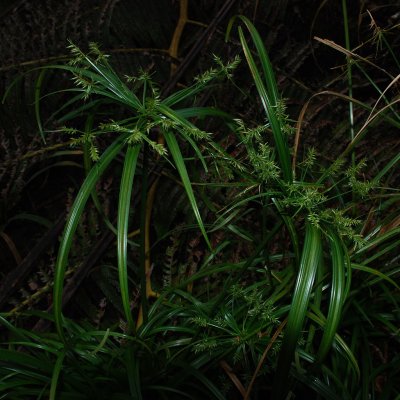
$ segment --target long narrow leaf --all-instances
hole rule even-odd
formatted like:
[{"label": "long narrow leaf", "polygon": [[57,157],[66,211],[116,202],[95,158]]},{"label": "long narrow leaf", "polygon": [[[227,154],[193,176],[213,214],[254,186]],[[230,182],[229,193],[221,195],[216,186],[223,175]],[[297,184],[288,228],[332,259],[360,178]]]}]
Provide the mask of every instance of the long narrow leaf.
[{"label": "long narrow leaf", "polygon": [[139,144],[134,146],[129,146],[126,153],[123,171],[122,173],[119,197],[117,231],[117,244],[118,262],[119,280],[123,306],[126,319],[128,323],[128,330],[130,334],[133,330],[135,325],[133,319],[130,306],[127,266],[127,253],[128,227],[131,197],[133,182],[138,158],[141,147]]},{"label": "long narrow leaf", "polygon": [[[272,66],[263,42],[257,30],[250,20],[246,17],[242,15],[237,16],[246,26],[251,35],[252,39],[257,51],[260,60],[264,75],[268,91],[270,98],[275,106],[279,100],[279,95],[275,77]],[[231,22],[233,25],[234,17]]]},{"label": "long narrow leaf", "polygon": [[62,368],[63,361],[66,355],[65,351],[62,351],[58,357],[54,366],[53,374],[52,375],[50,391],[49,400],[55,400],[56,398],[56,392],[59,378]]},{"label": "long narrow leaf", "polygon": [[364,284],[367,286],[369,286],[379,282],[383,280],[385,280],[395,287],[400,290],[400,286],[393,280],[388,276],[380,271],[376,269],[363,265],[352,263],[351,266],[352,269],[363,271],[375,276],[377,277],[373,280],[369,281]]},{"label": "long narrow leaf", "polygon": [[178,114],[178,115],[185,119],[193,117],[204,118],[210,116],[214,116],[229,120],[233,120],[234,117],[232,115],[213,107],[192,107],[188,108],[180,109],[174,111]]},{"label": "long narrow leaf", "polygon": [[399,153],[389,161],[379,172],[375,177],[374,180],[377,182],[379,182],[384,175],[397,164],[400,160],[400,153]]},{"label": "long narrow leaf", "polygon": [[159,104],[158,107],[159,111],[165,116],[173,121],[177,123],[178,129],[183,137],[187,140],[196,153],[206,172],[208,170],[207,165],[202,154],[197,145],[194,139],[189,136],[185,131],[195,130],[197,129],[193,124],[183,117],[178,113],[168,107],[164,104]]},{"label": "long narrow leaf", "polygon": [[126,136],[121,136],[116,141],[111,144],[91,170],[82,185],[72,206],[62,238],[55,267],[55,272],[53,298],[54,319],[57,331],[61,339],[65,342],[66,340],[63,330],[62,301],[62,297],[64,282],[65,270],[68,262],[68,258],[74,235],[87,200],[100,177],[115,157],[116,157],[123,146]]},{"label": "long narrow leaf", "polygon": [[324,329],[324,333],[321,342],[317,355],[317,362],[321,362],[329,351],[331,347],[337,330],[341,315],[344,301],[345,287],[345,267],[344,262],[343,247],[339,237],[333,231],[329,231],[329,240],[331,249],[332,269],[332,279],[330,301],[327,319]]},{"label": "long narrow leaf", "polygon": [[398,235],[400,236],[400,227],[396,227],[380,235],[373,240],[369,241],[369,242],[354,253],[354,256],[358,256],[363,253],[367,251],[371,250],[379,246],[386,241],[387,241]]},{"label": "long narrow leaf", "polygon": [[265,111],[272,130],[278,155],[280,167],[281,167],[285,182],[292,182],[292,172],[290,160],[290,154],[286,138],[282,129],[281,118],[278,111],[279,101],[276,85],[275,77],[265,48],[260,37],[251,22],[245,17],[240,17],[248,29],[252,37],[253,42],[256,46],[257,52],[262,64],[266,86],[258,69],[252,54],[243,33],[241,27],[239,27],[239,36],[244,53],[259,94]]},{"label": "long narrow leaf", "polygon": [[136,355],[132,346],[127,349],[126,353],[126,368],[128,381],[130,390],[131,398],[137,400],[142,400],[141,386],[140,373],[140,359]]},{"label": "long narrow leaf", "polygon": [[[333,344],[333,348],[344,356],[347,360],[349,362],[348,367],[349,367],[348,372],[352,369],[355,374],[358,380],[360,376],[360,369],[354,354],[340,335],[336,333],[334,339]],[[318,310],[313,309],[314,312],[307,312],[307,317],[318,324],[319,326],[324,327],[326,323],[325,317],[321,314],[322,313]]]},{"label": "long narrow leaf", "polygon": [[305,239],[300,266],[287,323],[281,351],[279,356],[275,383],[273,389],[273,398],[279,400],[283,399],[288,386],[287,385],[290,367],[305,318],[317,268],[320,262],[322,253],[321,236],[319,229],[307,221]]},{"label": "long narrow leaf", "polygon": [[47,70],[43,69],[40,72],[38,77],[35,83],[35,115],[40,134],[44,143],[46,143],[45,137],[44,135],[40,114],[40,97],[41,89],[44,78],[46,71]]},{"label": "long narrow leaf", "polygon": [[203,223],[193,191],[192,187],[182,155],[178,144],[176,139],[172,133],[165,131],[164,136],[170,152],[174,161],[176,167],[179,173],[190,203],[199,226],[208,246],[211,250],[211,245]]},{"label": "long narrow leaf", "polygon": [[[68,71],[78,76],[85,78],[91,82],[93,82],[91,92],[99,94],[114,100],[114,101],[118,101],[136,110],[140,109],[142,105],[136,95],[131,91],[120,81],[117,85],[106,73],[103,69],[101,73],[94,72],[90,69],[81,68],[67,65],[50,65],[42,68],[53,69],[59,69]],[[83,88],[82,92],[86,91]]]},{"label": "long narrow leaf", "polygon": [[272,200],[280,215],[285,224],[289,234],[293,248],[295,256],[296,265],[298,265],[298,263],[300,259],[299,242],[298,237],[293,219],[288,215],[285,213],[283,208],[280,202],[277,198],[273,197]]}]

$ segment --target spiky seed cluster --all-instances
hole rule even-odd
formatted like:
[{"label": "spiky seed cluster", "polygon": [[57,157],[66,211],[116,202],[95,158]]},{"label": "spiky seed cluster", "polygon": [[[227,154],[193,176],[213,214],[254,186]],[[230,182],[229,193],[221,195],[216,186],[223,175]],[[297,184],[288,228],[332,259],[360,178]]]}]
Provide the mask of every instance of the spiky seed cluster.
[{"label": "spiky seed cluster", "polygon": [[263,135],[269,126],[268,124],[257,126],[253,128],[247,127],[241,119],[235,119],[238,134],[241,140],[246,146],[249,157],[249,160],[255,173],[263,183],[276,180],[280,177],[280,169],[276,163],[273,148],[266,143]]},{"label": "spiky seed cluster", "polygon": [[90,158],[94,161],[98,161],[99,157],[99,151],[95,143],[96,133],[92,131],[88,132],[83,132],[76,130],[78,129],[64,127],[61,130],[71,136],[73,136],[70,145],[72,147],[83,145],[89,146],[89,152]]},{"label": "spiky seed cluster", "polygon": [[137,144],[145,142],[149,145],[151,149],[160,155],[163,156],[167,154],[167,149],[163,145],[156,142],[150,139],[146,133],[146,129],[141,130],[138,126],[130,127],[122,126],[115,122],[113,122],[106,124],[101,124],[99,128],[103,131],[113,132],[120,133],[128,133],[129,135],[126,141],[130,144]]},{"label": "spiky seed cluster", "polygon": [[362,170],[366,167],[366,160],[362,159],[359,163],[355,165],[348,168],[345,174],[349,181],[348,185],[352,190],[356,194],[364,198],[368,195],[370,191],[374,189],[379,183],[374,181],[369,181],[365,179],[361,180],[357,177],[362,174]]},{"label": "spiky seed cluster", "polygon": [[200,85],[204,86],[213,80],[219,78],[226,78],[231,79],[233,75],[233,72],[237,67],[240,63],[241,60],[239,56],[237,56],[232,60],[226,63],[223,62],[220,57],[214,55],[214,60],[218,67],[211,68],[203,73],[195,77],[195,82]]},{"label": "spiky seed cluster", "polygon": [[291,184],[285,184],[286,193],[284,199],[282,200],[282,204],[287,207],[293,207],[299,210],[304,209],[310,213],[312,213],[314,210],[323,208],[322,204],[327,200],[326,196],[321,192],[321,188],[307,184],[297,183]]},{"label": "spiky seed cluster", "polygon": [[313,147],[309,147],[307,150],[307,151],[306,155],[304,159],[301,163],[301,166],[306,167],[304,168],[309,169],[313,167],[315,163],[317,157],[317,153],[315,148]]},{"label": "spiky seed cluster", "polygon": [[280,170],[278,166],[274,160],[274,153],[272,148],[268,144],[264,143],[260,143],[258,146],[258,151],[250,152],[250,161],[257,175],[258,175],[262,182],[274,181],[278,179],[280,175]]},{"label": "spiky seed cluster", "polygon": [[250,127],[245,126],[244,121],[240,119],[234,119],[234,120],[237,124],[238,125],[237,130],[241,139],[244,144],[248,144],[252,142],[253,140],[258,141],[262,141],[263,139],[263,133],[267,130],[269,126],[268,124],[257,126],[253,128],[248,128]]}]

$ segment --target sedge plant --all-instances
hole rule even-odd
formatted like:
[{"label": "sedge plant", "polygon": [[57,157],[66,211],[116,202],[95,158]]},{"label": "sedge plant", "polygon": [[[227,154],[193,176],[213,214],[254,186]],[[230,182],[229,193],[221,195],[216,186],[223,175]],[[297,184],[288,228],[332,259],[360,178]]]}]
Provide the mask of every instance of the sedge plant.
[{"label": "sedge plant", "polygon": [[[303,117],[310,102],[305,103],[296,127],[288,117],[263,40],[249,19],[240,15],[229,23],[227,39],[237,21],[239,39],[256,91],[255,102],[262,107],[266,117],[261,124],[236,118],[214,108],[181,106],[212,85],[216,78],[232,74],[238,63],[238,57],[226,65],[217,60],[218,66],[197,78],[194,84],[163,99],[148,73],[122,79],[111,66],[107,57],[93,43],[86,54],[71,43],[72,59],[70,64],[50,67],[71,73],[76,84],[64,122],[89,114],[85,129],[64,129],[76,144],[84,146],[87,175],[70,210],[55,267],[54,290],[54,316],[37,315],[55,322],[56,334],[37,334],[18,328],[2,317],[0,323],[11,333],[7,348],[1,348],[1,394],[15,398],[87,398],[95,392],[97,398],[249,399],[260,398],[286,399],[293,395],[329,399],[370,399],[381,379],[393,379],[400,367],[400,361],[394,350],[378,367],[375,358],[381,355],[379,344],[386,334],[398,347],[398,329],[396,322],[399,300],[397,278],[400,271],[396,252],[399,242],[398,194],[386,182],[400,158],[396,155],[383,165],[370,180],[364,177],[367,161],[353,151],[378,123],[388,123],[398,129],[397,99],[390,100],[389,93],[397,79],[378,92],[378,100],[373,107],[344,94],[338,97],[371,113],[350,138],[347,146],[327,165],[313,147],[300,151]],[[96,329],[88,324],[79,324],[63,316],[62,296],[69,255],[79,220],[90,196],[96,204],[95,186],[110,165],[122,159],[116,228],[108,221],[117,238],[117,266],[124,321],[122,332],[117,323],[107,329]],[[207,249],[196,270],[190,274],[179,274],[177,232],[168,232],[174,244],[165,252],[165,284],[153,302],[149,302],[145,290],[149,278],[144,267],[143,233],[150,160],[152,154],[154,165],[162,160],[175,169]],[[132,223],[132,198],[138,185],[141,191],[140,234],[141,256],[139,278],[143,323],[136,327],[130,287],[128,230]],[[231,194],[219,196],[225,203],[220,207],[207,197],[206,191],[197,192],[189,174],[190,164],[184,155],[188,148],[206,172],[211,172],[211,160],[219,159],[219,169],[226,168],[230,182],[206,182],[211,188],[232,188]],[[194,125],[191,118],[221,117],[244,155],[236,159],[225,151],[213,136]],[[118,120],[110,119],[94,127],[97,108],[102,104],[119,106],[128,112],[128,116]],[[380,386],[378,399],[388,399],[400,397],[399,385],[394,381]],[[203,222],[202,203],[215,213],[215,221]],[[236,248],[246,242],[247,257],[241,257]],[[104,151],[100,150],[100,141],[108,143]],[[211,243],[214,233],[223,238]],[[164,137],[165,145],[154,138]]]},{"label": "sedge plant", "polygon": [[[60,247],[56,268],[54,295],[54,311],[56,327],[60,336],[65,339],[62,327],[62,294],[65,270],[73,237],[84,207],[96,184],[105,170],[121,151],[126,151],[122,173],[118,207],[117,234],[117,243],[119,278],[124,310],[129,332],[134,332],[134,322],[130,306],[127,267],[127,242],[130,205],[134,179],[139,157],[143,148],[149,148],[160,156],[171,155],[173,164],[180,176],[198,224],[206,242],[210,246],[209,240],[202,220],[179,144],[177,134],[191,147],[205,168],[206,164],[197,143],[201,140],[210,141],[210,135],[199,129],[189,121],[187,115],[193,117],[207,110],[185,109],[185,115],[172,107],[188,98],[194,96],[205,88],[211,81],[225,72],[234,69],[238,59],[221,69],[214,69],[198,79],[193,86],[182,90],[164,99],[160,99],[158,90],[153,84],[148,74],[144,73],[137,77],[126,77],[126,83],[120,79],[96,45],[92,43],[88,55],[72,44],[69,46],[73,56],[69,66],[52,66],[72,73],[77,87],[74,91],[79,92],[73,99],[73,103],[82,99],[87,99],[92,95],[107,99],[130,110],[133,116],[122,121],[113,121],[101,124],[97,130],[79,134],[76,130],[67,129],[68,133],[78,137],[75,143],[84,143],[91,159],[96,162],[89,172],[72,206]],[[94,140],[103,133],[111,133],[117,136],[100,156]],[[151,134],[155,129],[163,136],[166,146],[156,142],[151,138]],[[142,92],[140,96],[128,87],[129,81],[133,83],[135,89]],[[96,102],[85,104],[85,109],[95,106]],[[78,107],[76,116],[81,111]]]},{"label": "sedge plant", "polygon": [[[355,163],[354,148],[367,133],[372,121],[388,119],[397,127],[397,114],[387,115],[386,110],[394,108],[397,100],[390,101],[379,110],[377,106],[382,96],[378,100],[364,124],[350,138],[349,144],[331,165],[318,170],[315,149],[309,148],[301,161],[292,160],[289,143],[291,130],[284,109],[284,103],[279,96],[271,64],[261,38],[250,21],[245,17],[239,17],[249,34],[255,51],[251,50],[243,29],[238,27],[240,41],[262,105],[265,111],[266,125],[250,130],[239,119],[237,131],[248,152],[250,165],[258,182],[263,207],[274,208],[284,224],[290,239],[293,256],[285,269],[293,274],[289,283],[291,296],[287,316],[287,321],[277,362],[272,390],[272,399],[284,399],[288,394],[291,377],[307,385],[323,398],[352,398],[353,394],[345,386],[340,384],[342,378],[336,377],[337,369],[332,372],[329,357],[340,357],[340,365],[346,364],[347,381],[357,382],[361,378],[360,362],[353,352],[355,342],[347,343],[339,333],[344,314],[352,305],[352,277],[361,265],[355,265],[355,256],[367,250],[377,240],[382,248],[374,260],[397,246],[398,230],[397,225],[391,226],[390,233],[382,232],[383,225],[376,226],[369,235],[363,235],[362,214],[356,215],[358,208],[368,200],[373,208],[377,202],[371,194],[377,193],[384,198],[384,190],[379,184],[381,179],[398,161],[397,154],[369,182],[362,177],[365,159]],[[389,275],[374,268],[363,269],[391,286],[391,291],[399,286],[390,278],[396,269],[394,264]],[[298,137],[301,127],[301,118],[298,123],[295,145],[298,146]],[[389,89],[398,79],[394,78],[385,91]],[[233,23],[233,19],[228,27],[228,36]],[[266,134],[267,130],[272,134],[270,139]],[[390,188],[386,195],[390,199]],[[394,297],[390,302],[397,303]]]}]

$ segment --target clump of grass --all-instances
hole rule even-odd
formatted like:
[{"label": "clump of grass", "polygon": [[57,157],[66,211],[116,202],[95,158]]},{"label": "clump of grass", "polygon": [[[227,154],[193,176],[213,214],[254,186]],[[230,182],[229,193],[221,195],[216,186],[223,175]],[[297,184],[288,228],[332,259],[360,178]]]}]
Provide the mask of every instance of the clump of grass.
[{"label": "clump of grass", "polygon": [[[387,380],[379,390],[383,399],[399,396],[400,387],[393,377],[400,366],[396,351],[383,354],[379,339],[398,347],[396,319],[399,287],[396,281],[399,271],[397,253],[400,231],[396,210],[389,220],[377,214],[389,213],[398,200],[397,193],[381,183],[400,158],[395,156],[368,179],[363,176],[368,165],[355,146],[382,119],[397,126],[396,101],[385,96],[396,77],[372,107],[348,97],[343,97],[371,112],[363,125],[350,136],[347,147],[336,155],[330,165],[324,164],[314,148],[305,149],[302,161],[298,159],[303,116],[309,103],[305,105],[295,128],[287,115],[263,41],[253,25],[245,16],[230,21],[227,37],[239,19],[238,35],[258,96],[254,101],[260,102],[265,112],[265,120],[260,123],[235,118],[222,111],[205,107],[182,107],[219,78],[233,79],[239,58],[225,64],[217,57],[215,67],[198,77],[193,84],[163,99],[148,73],[122,78],[115,72],[106,57],[94,43],[86,54],[70,43],[73,58],[69,64],[48,67],[72,73],[75,88],[67,120],[73,120],[89,109],[93,120],[99,102],[116,104],[128,110],[130,117],[115,121],[112,115],[96,127],[86,123],[86,129],[64,128],[74,145],[83,147],[86,159],[87,175],[70,210],[55,267],[53,316],[36,314],[53,322],[57,333],[37,334],[11,324],[4,315],[0,320],[9,335],[0,352],[0,394],[14,398],[165,398],[245,398],[267,396],[279,400],[291,395],[306,393],[329,399],[367,398],[376,392],[379,379]],[[111,327],[103,330],[65,318],[62,312],[62,297],[68,259],[79,222],[89,197],[99,206],[94,189],[110,163],[120,163],[121,170],[116,227],[110,226],[115,232],[118,282],[123,312]],[[162,162],[176,170],[194,220],[204,241],[198,259],[180,260],[176,232],[169,232],[173,243],[165,252],[164,286],[154,292],[146,260],[149,256],[147,217],[151,214],[148,199],[155,195],[147,181],[151,178],[149,159],[156,165]],[[220,195],[230,203],[220,207],[213,203],[191,178],[191,165],[185,151],[197,160],[206,173],[214,166],[227,169],[230,182],[205,182],[218,189],[230,183],[231,195]],[[242,150],[240,160],[229,155],[212,136],[193,123],[192,118],[222,117]],[[127,230],[135,218],[139,221],[138,259],[132,261]],[[132,207],[133,184],[139,188],[141,207]],[[140,288],[140,301],[135,303],[132,298],[132,282]],[[377,111],[378,104],[384,97],[387,104]],[[204,222],[205,209],[214,216]],[[246,253],[236,248],[247,242]],[[218,170],[211,177],[223,176]],[[290,144],[295,130],[294,148]]]}]

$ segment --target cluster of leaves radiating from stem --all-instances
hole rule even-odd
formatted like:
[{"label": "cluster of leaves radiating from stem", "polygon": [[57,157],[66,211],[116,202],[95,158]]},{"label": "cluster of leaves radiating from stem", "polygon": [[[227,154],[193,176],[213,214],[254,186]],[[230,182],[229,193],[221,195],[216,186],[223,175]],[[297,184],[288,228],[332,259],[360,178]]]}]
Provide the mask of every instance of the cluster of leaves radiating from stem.
[{"label": "cluster of leaves radiating from stem", "polygon": [[356,194],[363,198],[367,197],[370,191],[377,187],[379,183],[378,181],[371,181],[364,179],[359,179],[359,175],[361,175],[362,171],[366,166],[366,160],[362,159],[359,163],[354,165],[350,167],[346,170],[345,175],[348,179],[348,185],[352,190]]},{"label": "cluster of leaves radiating from stem", "polygon": [[[314,225],[322,229],[324,225],[333,226],[341,237],[353,241],[356,246],[360,247],[365,243],[361,235],[356,232],[360,221],[352,216],[345,215],[348,210],[342,210],[332,194],[334,187],[340,184],[352,194],[365,199],[379,183],[375,181],[368,181],[362,177],[362,172],[367,163],[363,160],[345,169],[346,160],[339,158],[334,161],[328,169],[316,166],[318,156],[314,147],[306,149],[304,159],[296,165],[300,172],[301,179],[292,183],[282,182],[281,177],[281,169],[275,160],[276,158],[274,147],[268,143],[268,133],[269,123],[251,128],[246,126],[242,119],[235,119],[236,129],[241,144],[246,147],[251,174],[257,177],[261,185],[274,196],[280,197],[280,202],[290,215],[308,219]],[[283,101],[281,101],[279,114],[286,133],[292,132],[291,124],[285,112]],[[324,181],[318,182],[317,176],[326,173]],[[309,183],[306,176],[314,177]],[[328,181],[337,182],[332,185],[328,185]]]},{"label": "cluster of leaves radiating from stem", "polygon": [[216,64],[216,67],[211,68],[195,78],[195,82],[201,85],[206,85],[210,82],[216,78],[226,78],[231,79],[233,76],[233,72],[238,66],[240,62],[240,58],[237,54],[233,60],[226,63],[218,56],[214,54],[213,58]]},{"label": "cluster of leaves radiating from stem", "polygon": [[[148,71],[140,70],[137,76],[125,76],[126,83],[131,86],[130,90],[142,97],[142,104],[137,117],[124,121],[112,121],[100,124],[96,131],[84,132],[68,127],[64,127],[63,131],[72,136],[71,145],[74,146],[83,144],[88,146],[90,155],[93,161],[97,161],[99,157],[99,150],[96,144],[96,139],[99,135],[111,132],[129,134],[127,142],[134,145],[146,142],[153,151],[162,156],[167,155],[167,150],[162,144],[158,143],[150,138],[150,132],[159,130],[164,131],[180,131],[197,141],[202,140],[209,141],[210,145],[209,149],[211,157],[221,158],[221,149],[213,145],[210,140],[210,134],[191,124],[182,124],[175,119],[171,119],[160,113],[158,107],[161,102],[159,89]],[[95,74],[89,76],[81,71],[100,70],[112,71],[108,61],[109,56],[101,52],[96,43],[89,43],[89,50],[86,54],[78,47],[71,42],[68,47],[72,55],[69,65],[73,68],[73,80],[76,86],[82,90],[84,100],[88,99],[91,95],[102,94],[105,89],[100,82],[96,81]],[[194,85],[190,88],[193,93],[199,92],[206,87],[210,86],[211,82],[223,78],[232,79],[233,73],[241,61],[239,55],[225,64],[220,57],[214,54],[215,67],[209,69],[194,79]],[[237,168],[241,168],[239,164],[232,159],[228,161]]]},{"label": "cluster of leaves radiating from stem", "polygon": [[264,346],[268,340],[268,335],[261,335],[262,332],[270,331],[280,323],[279,319],[275,316],[275,308],[270,298],[265,296],[259,289],[254,288],[249,290],[236,283],[230,288],[227,300],[226,305],[221,308],[216,316],[211,317],[206,313],[199,310],[198,315],[191,318],[191,323],[199,326],[202,330],[203,334],[199,341],[194,345],[194,352],[212,352],[218,349],[228,350],[232,357],[233,363],[246,362],[249,355],[253,353],[254,347],[258,345]]},{"label": "cluster of leaves radiating from stem", "polygon": [[236,119],[237,127],[237,131],[242,142],[246,147],[252,169],[262,182],[274,182],[280,177],[280,170],[274,159],[275,157],[273,148],[266,142],[264,135],[269,126],[268,124],[263,125],[252,128],[246,127],[243,121],[239,119]]}]

